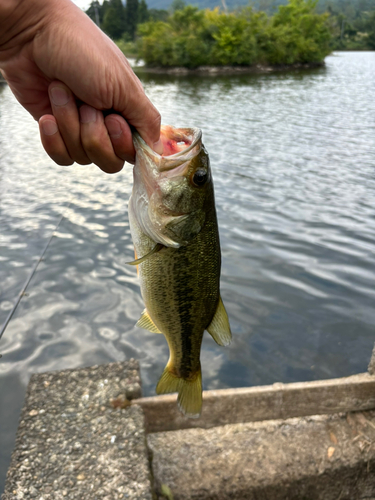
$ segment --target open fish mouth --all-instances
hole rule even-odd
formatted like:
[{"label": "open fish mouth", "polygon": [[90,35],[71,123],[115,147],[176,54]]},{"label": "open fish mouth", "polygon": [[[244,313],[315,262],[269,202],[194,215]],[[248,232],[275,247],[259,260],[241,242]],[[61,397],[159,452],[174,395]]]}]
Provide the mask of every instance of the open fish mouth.
[{"label": "open fish mouth", "polygon": [[137,154],[144,154],[152,161],[147,163],[147,167],[153,166],[159,173],[171,170],[185,163],[198,155],[202,147],[201,137],[203,132],[198,128],[176,128],[169,125],[162,125],[160,137],[163,145],[163,154],[160,155],[154,151],[147,145],[138,132],[133,132],[133,141]]}]

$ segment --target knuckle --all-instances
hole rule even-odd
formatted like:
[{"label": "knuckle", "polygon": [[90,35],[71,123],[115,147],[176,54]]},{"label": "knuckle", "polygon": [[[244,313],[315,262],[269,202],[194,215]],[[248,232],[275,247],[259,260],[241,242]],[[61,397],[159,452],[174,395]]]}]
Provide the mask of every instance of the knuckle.
[{"label": "knuckle", "polygon": [[89,158],[93,155],[95,155],[99,152],[101,151],[102,147],[101,141],[100,141],[99,137],[98,137],[94,135],[89,135],[91,136],[85,137],[82,140],[83,148],[86,154]]},{"label": "knuckle", "polygon": [[155,111],[155,115],[154,118],[150,120],[152,126],[154,126],[156,128],[160,129],[161,123],[161,116],[159,112],[154,107]]}]

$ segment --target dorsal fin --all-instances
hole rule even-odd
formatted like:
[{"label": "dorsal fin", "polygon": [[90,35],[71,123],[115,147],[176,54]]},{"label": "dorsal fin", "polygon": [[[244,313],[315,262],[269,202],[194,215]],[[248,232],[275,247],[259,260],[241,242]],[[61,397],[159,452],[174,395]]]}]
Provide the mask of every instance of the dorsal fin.
[{"label": "dorsal fin", "polygon": [[153,333],[162,333],[160,331],[152,320],[148,313],[146,309],[142,312],[142,313],[140,318],[136,324],[136,326],[146,329]]},{"label": "dorsal fin", "polygon": [[223,303],[221,297],[219,297],[218,305],[214,316],[207,330],[213,338],[217,344],[224,346],[229,345],[232,337],[228,317]]}]

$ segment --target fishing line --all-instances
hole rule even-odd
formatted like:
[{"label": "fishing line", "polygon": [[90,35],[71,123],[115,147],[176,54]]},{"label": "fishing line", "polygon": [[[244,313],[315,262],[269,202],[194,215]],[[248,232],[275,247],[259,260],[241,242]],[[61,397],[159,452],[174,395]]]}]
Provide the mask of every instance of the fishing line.
[{"label": "fishing line", "polygon": [[[13,316],[22,298],[25,294],[28,286],[33,277],[49,246],[57,230],[65,216],[65,215],[69,208],[72,202],[72,198],[61,216],[56,226],[47,242],[47,243],[41,255],[37,261],[30,275],[26,281],[21,291],[15,304],[6,319],[0,330],[0,342],[4,332]],[[94,187],[96,187],[100,180],[98,179]],[[3,356],[0,354],[0,358]]]},{"label": "fishing line", "polygon": [[[48,248],[59,226],[63,219],[66,212],[70,206],[71,201],[63,214],[62,214],[56,227],[53,231],[41,255],[37,261],[30,275],[26,281],[12,309],[8,315],[5,321],[0,330],[0,342],[4,332],[13,316],[22,298],[25,294],[27,288],[34,275]],[[0,353],[0,359],[2,356]]]}]

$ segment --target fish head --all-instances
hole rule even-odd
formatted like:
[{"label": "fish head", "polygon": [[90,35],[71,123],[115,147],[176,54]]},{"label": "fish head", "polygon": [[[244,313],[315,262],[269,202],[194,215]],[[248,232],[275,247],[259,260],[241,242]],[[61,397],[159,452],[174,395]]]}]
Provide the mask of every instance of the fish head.
[{"label": "fish head", "polygon": [[156,154],[143,140],[138,133],[134,133],[133,138],[136,151],[136,160],[134,168],[134,182],[131,203],[131,208],[143,232],[156,242],[167,246],[176,248],[186,245],[199,234],[206,220],[208,201],[213,199],[213,187],[209,159],[208,155],[201,141],[201,130],[194,128],[176,128],[169,126],[161,126],[161,138],[163,145],[163,155]]}]

